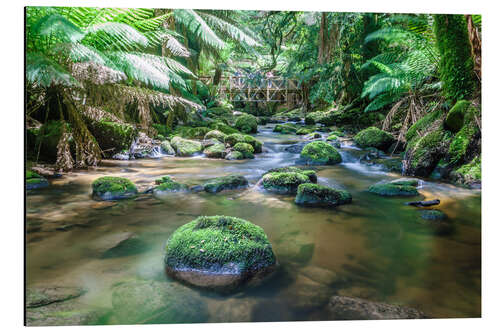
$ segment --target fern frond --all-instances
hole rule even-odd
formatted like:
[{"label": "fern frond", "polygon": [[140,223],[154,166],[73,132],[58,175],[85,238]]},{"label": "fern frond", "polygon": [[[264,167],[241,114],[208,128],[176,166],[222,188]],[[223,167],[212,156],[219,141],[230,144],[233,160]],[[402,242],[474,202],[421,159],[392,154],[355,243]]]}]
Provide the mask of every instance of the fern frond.
[{"label": "fern frond", "polygon": [[175,9],[174,12],[175,21],[183,26],[194,35],[204,43],[216,49],[220,50],[225,48],[225,44],[215,33],[199,15],[193,10],[187,9]]},{"label": "fern frond", "polygon": [[29,82],[42,87],[49,87],[59,85],[70,87],[75,87],[80,86],[79,82],[73,78],[67,70],[51,59],[40,53],[28,53],[26,56],[26,80]]}]

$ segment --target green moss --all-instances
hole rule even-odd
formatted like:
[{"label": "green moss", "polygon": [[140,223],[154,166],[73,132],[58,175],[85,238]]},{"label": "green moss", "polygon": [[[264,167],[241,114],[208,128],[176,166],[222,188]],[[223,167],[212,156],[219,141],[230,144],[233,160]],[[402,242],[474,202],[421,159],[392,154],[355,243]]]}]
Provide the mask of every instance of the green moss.
[{"label": "green moss", "polygon": [[306,114],[305,119],[305,124],[308,125],[313,125],[319,122],[324,116],[325,112],[321,111],[317,111],[315,112],[311,112]]},{"label": "green moss", "polygon": [[437,43],[437,47],[441,56],[439,67],[441,81],[443,82],[443,91],[448,99],[454,101],[470,98],[474,92],[475,86],[475,82],[473,70],[474,66],[472,56],[471,45],[469,40],[466,20],[464,15],[443,15],[439,14],[434,16],[434,30]]},{"label": "green moss", "polygon": [[224,158],[226,155],[226,149],[223,143],[217,143],[205,149],[203,152],[207,157],[212,158]]},{"label": "green moss", "polygon": [[223,143],[225,142],[225,137],[226,139],[227,135],[220,131],[216,130],[212,130],[208,132],[207,132],[204,137],[204,140],[213,139],[215,139]]},{"label": "green moss", "polygon": [[283,194],[295,194],[299,185],[305,183],[311,182],[310,178],[306,175],[301,172],[272,172],[264,175],[262,179],[262,186],[268,191]]},{"label": "green moss", "polygon": [[245,220],[233,217],[223,216],[202,216],[180,227],[171,235],[166,244],[165,262],[168,267],[175,268],[207,269],[220,268],[229,264],[237,264],[240,271],[245,272],[254,272],[277,263],[271,246],[263,229]]},{"label": "green moss", "polygon": [[405,185],[410,186],[417,187],[419,183],[418,179],[400,178],[402,179],[397,179],[390,182],[390,184],[397,185]]},{"label": "green moss", "polygon": [[205,183],[203,185],[205,191],[211,193],[216,193],[225,190],[232,190],[237,189],[244,188],[248,186],[248,182],[246,178],[242,176],[238,175],[230,175],[228,176],[219,177],[211,179]]},{"label": "green moss", "polygon": [[455,178],[460,178],[461,182],[466,184],[472,182],[481,180],[481,156],[476,156],[472,161],[468,163],[463,165],[457,169],[453,171]]},{"label": "green moss", "polygon": [[226,160],[240,160],[245,159],[244,155],[241,152],[237,151],[230,151],[225,157]]},{"label": "green moss", "polygon": [[233,134],[235,133],[239,133],[239,131],[224,123],[219,121],[212,124],[211,123],[211,128],[212,128],[221,132],[227,135]]},{"label": "green moss", "polygon": [[297,136],[298,135],[305,135],[310,133],[314,130],[307,128],[301,128],[296,131]]},{"label": "green moss", "polygon": [[354,138],[355,143],[362,147],[373,147],[385,151],[389,148],[394,141],[392,135],[375,127],[369,127],[359,132]]},{"label": "green moss", "polygon": [[456,134],[452,140],[450,144],[448,152],[450,162],[453,166],[459,164],[463,161],[469,147],[474,137],[478,132],[479,130],[475,122],[474,117],[476,111],[475,108],[469,108],[464,116],[464,126]]},{"label": "green moss", "polygon": [[419,194],[415,186],[407,185],[400,185],[389,183],[382,184],[376,184],[369,187],[368,192],[383,196],[415,196],[419,195]]},{"label": "green moss", "polygon": [[334,141],[338,140],[338,136],[336,135],[329,135],[326,140],[329,141]]},{"label": "green moss", "polygon": [[341,155],[338,152],[334,147],[324,142],[320,141],[316,141],[308,144],[302,149],[300,157],[308,164],[316,164],[331,165],[339,163],[342,161]]},{"label": "green moss", "polygon": [[225,140],[225,142],[231,146],[233,146],[238,143],[241,142],[245,142],[245,137],[243,134],[235,133],[234,134],[228,135]]},{"label": "green moss", "polygon": [[316,183],[317,181],[317,176],[315,171],[313,170],[304,170],[296,167],[290,166],[286,166],[288,167],[283,167],[275,168],[268,170],[264,175],[271,173],[283,173],[283,172],[287,173],[292,172],[304,174],[306,176],[307,176],[312,183]]},{"label": "green moss", "polygon": [[408,129],[406,136],[407,142],[409,142],[420,135],[420,133],[424,132],[428,127],[438,119],[442,117],[443,113],[443,111],[439,109],[429,113],[425,116],[420,119]]},{"label": "green moss", "polygon": [[119,177],[107,176],[97,178],[92,184],[93,195],[99,197],[104,200],[111,200],[127,198],[133,196],[137,193],[137,189],[135,185],[128,179]]},{"label": "green moss", "polygon": [[238,151],[242,153],[243,154],[245,158],[254,158],[253,151],[254,153],[254,150],[252,146],[250,144],[246,143],[238,142],[240,143],[235,144],[233,148],[236,151]]},{"label": "green moss", "polygon": [[202,151],[202,146],[200,142],[191,140],[184,139],[180,137],[176,136],[170,142],[172,146],[176,151],[178,156],[191,156]]},{"label": "green moss", "polygon": [[188,190],[188,186],[184,184],[179,183],[172,181],[168,182],[166,182],[162,183],[153,190],[156,192],[173,192],[186,191]]},{"label": "green moss", "polygon": [[278,124],[274,126],[273,132],[276,132],[284,134],[291,134],[296,133],[297,129],[293,126],[289,124]]},{"label": "green moss", "polygon": [[129,149],[138,132],[132,125],[106,121],[101,121],[95,123],[90,126],[91,131],[102,150],[110,150],[116,153],[125,150]]},{"label": "green moss", "polygon": [[258,125],[256,117],[248,114],[243,114],[236,119],[235,126],[237,129],[244,133],[257,133],[257,125]]},{"label": "green moss", "polygon": [[255,153],[261,153],[263,144],[262,142],[249,135],[244,135],[243,138],[244,141],[242,142],[252,145],[253,148]]},{"label": "green moss", "polygon": [[447,128],[454,132],[458,132],[464,124],[464,117],[471,103],[465,100],[460,100],[451,108],[447,115],[445,122]]},{"label": "green moss", "polygon": [[342,204],[346,204],[352,202],[352,197],[350,193],[344,190],[340,190],[316,184],[301,184],[298,188],[297,194],[295,198],[295,203],[299,205],[318,207],[334,207]]},{"label": "green moss", "polygon": [[40,175],[35,172],[31,171],[32,170],[27,170],[26,173],[26,179],[39,178],[37,179],[43,178]]},{"label": "green moss", "polygon": [[[434,131],[429,133],[415,142],[414,147],[413,156],[411,160],[411,167],[416,169],[417,168],[422,168],[429,171],[430,174],[439,160],[441,156],[439,152],[439,147],[443,144],[443,140],[444,132],[440,129]],[[415,173],[416,175],[427,176],[428,174]],[[411,144],[408,148],[412,148]]]}]

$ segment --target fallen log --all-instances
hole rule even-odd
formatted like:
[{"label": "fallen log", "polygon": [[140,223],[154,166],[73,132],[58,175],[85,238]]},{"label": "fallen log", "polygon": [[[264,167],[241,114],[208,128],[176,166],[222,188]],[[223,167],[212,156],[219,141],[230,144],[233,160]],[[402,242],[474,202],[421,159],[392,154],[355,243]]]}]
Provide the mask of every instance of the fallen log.
[{"label": "fallen log", "polygon": [[438,199],[433,199],[435,200],[423,201],[419,201],[407,202],[406,205],[409,205],[419,207],[427,207],[436,205],[440,204],[440,200]]}]

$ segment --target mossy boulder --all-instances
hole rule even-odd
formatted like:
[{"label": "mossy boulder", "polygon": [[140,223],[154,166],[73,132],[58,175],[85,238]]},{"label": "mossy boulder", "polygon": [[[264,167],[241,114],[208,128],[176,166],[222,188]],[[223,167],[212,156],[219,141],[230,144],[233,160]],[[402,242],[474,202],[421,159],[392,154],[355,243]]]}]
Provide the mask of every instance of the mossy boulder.
[{"label": "mossy boulder", "polygon": [[257,133],[257,125],[258,127],[257,119],[256,117],[248,114],[243,114],[236,119],[235,126],[237,129],[244,133]]},{"label": "mossy boulder", "polygon": [[381,183],[375,184],[369,187],[368,192],[376,194],[382,196],[415,196],[419,195],[417,188],[418,180],[408,179],[399,179],[386,183]]},{"label": "mossy boulder", "polygon": [[170,142],[172,146],[176,151],[177,155],[183,157],[192,156],[202,151],[202,147],[201,143],[197,141],[184,139],[180,137],[176,136]]},{"label": "mossy boulder", "polygon": [[155,183],[159,186],[156,186],[153,190],[153,194],[156,196],[160,196],[176,192],[185,192],[189,191],[189,189],[187,185],[176,182],[170,177],[168,176],[163,176],[162,178],[158,179],[155,180]]},{"label": "mossy boulder", "polygon": [[117,200],[130,198],[135,196],[138,191],[136,187],[129,179],[125,178],[109,176],[105,176],[97,179],[92,183],[93,197],[102,200]]},{"label": "mossy boulder", "polygon": [[234,150],[239,152],[242,153],[243,157],[246,159],[252,159],[254,158],[253,151],[254,153],[254,149],[250,144],[246,143],[238,142],[240,143],[235,144],[233,148]]},{"label": "mossy boulder", "polygon": [[465,100],[461,100],[456,102],[454,106],[450,109],[446,117],[445,122],[446,128],[447,128],[454,132],[458,132],[464,124],[464,117],[467,111],[471,104],[470,101]]},{"label": "mossy boulder", "polygon": [[204,140],[213,139],[215,139],[222,143],[224,143],[227,136],[227,135],[222,132],[218,130],[212,130],[208,132],[207,132],[204,137]]},{"label": "mossy boulder", "polygon": [[233,151],[235,150],[231,151],[225,156],[226,161],[227,160],[242,160],[246,158],[244,156],[241,152],[237,151]]},{"label": "mossy boulder", "polygon": [[263,175],[261,184],[263,188],[267,191],[275,193],[284,194],[296,194],[299,185],[306,183],[312,183],[308,175],[301,172],[271,172]]},{"label": "mossy boulder", "polygon": [[305,128],[299,128],[296,132],[297,135],[305,135],[309,134],[313,132],[313,129]]},{"label": "mossy boulder", "polygon": [[273,132],[275,132],[283,134],[295,134],[297,130],[295,127],[288,124],[278,124],[274,126]]},{"label": "mossy boulder", "polygon": [[134,139],[138,136],[138,132],[132,125],[108,121],[93,122],[89,127],[90,131],[91,131],[100,147],[104,151],[109,151],[113,153],[124,151],[129,149]]},{"label": "mossy boulder", "polygon": [[174,282],[141,280],[131,280],[119,282],[113,287],[111,300],[116,321],[120,324],[155,324],[178,323],[197,323],[206,322],[208,318],[208,312],[207,305],[196,292],[185,286]]},{"label": "mossy boulder", "polygon": [[350,193],[343,190],[339,190],[325,186],[320,185],[316,184],[302,184],[298,186],[297,194],[295,198],[295,203],[299,205],[314,207],[335,207],[339,205],[350,203],[352,202],[352,197]]},{"label": "mossy boulder", "polygon": [[313,132],[311,133],[307,135],[306,135],[305,139],[308,140],[318,139],[321,138],[321,134],[317,132]]},{"label": "mossy boulder", "polygon": [[457,168],[450,173],[450,177],[452,181],[459,184],[468,186],[473,187],[480,187],[481,181],[481,156],[476,156],[472,161]]},{"label": "mossy boulder", "polygon": [[235,134],[228,135],[225,139],[226,144],[227,144],[231,147],[240,142],[245,142],[245,137],[243,134],[237,133],[233,133]]},{"label": "mossy boulder", "polygon": [[160,147],[163,153],[169,155],[175,155],[175,151],[168,140],[164,140],[163,142],[162,140]]},{"label": "mossy boulder", "polygon": [[204,154],[209,158],[224,158],[226,155],[226,149],[224,144],[220,143],[216,143],[216,144],[210,146],[203,151]]},{"label": "mossy boulder", "polygon": [[244,188],[248,187],[248,180],[244,177],[240,175],[228,175],[230,176],[217,177],[210,180],[203,184],[203,187],[206,192],[212,193],[216,193],[225,190],[231,190]]},{"label": "mossy boulder", "polygon": [[321,111],[315,111],[317,112],[313,112],[307,113],[304,120],[306,125],[313,125],[319,122],[324,116],[325,112]]},{"label": "mossy boulder", "polygon": [[446,148],[448,144],[449,140],[446,139],[446,134],[439,126],[436,130],[426,132],[423,136],[416,136],[408,145],[403,163],[404,169],[404,174],[414,176],[427,177],[430,175],[446,152]]},{"label": "mossy boulder", "polygon": [[48,187],[49,185],[48,181],[37,173],[32,171],[26,171],[26,190],[30,190]]},{"label": "mossy boulder", "polygon": [[277,262],[271,246],[262,228],[240,218],[224,216],[202,216],[177,229],[167,240],[165,258],[166,271],[169,276],[194,286],[228,292],[249,283],[254,284],[261,280],[275,269]]},{"label": "mossy boulder", "polygon": [[288,167],[283,167],[275,168],[268,170],[264,175],[271,173],[277,173],[290,172],[301,173],[305,175],[309,178],[310,182],[315,183],[317,182],[317,175],[315,171],[314,170],[306,169],[302,169],[292,166],[286,166]]},{"label": "mossy boulder", "polygon": [[301,160],[307,164],[318,165],[332,165],[340,163],[342,160],[341,156],[337,150],[332,146],[322,141],[316,141],[308,144],[303,148],[300,154]]},{"label": "mossy boulder", "polygon": [[375,127],[369,127],[359,132],[353,139],[357,145],[364,148],[369,147],[373,147],[379,149],[383,151],[387,151],[388,149],[394,141],[392,135]]},{"label": "mossy boulder", "polygon": [[243,138],[244,141],[242,142],[250,144],[253,148],[255,153],[261,153],[262,151],[263,143],[250,135],[244,135]]},{"label": "mossy boulder", "polygon": [[227,135],[234,134],[234,133],[238,133],[240,132],[236,129],[223,122],[218,121],[211,124],[210,127],[215,130],[217,130]]},{"label": "mossy boulder", "polygon": [[464,124],[451,140],[448,150],[449,161],[451,165],[456,166],[464,163],[464,161],[471,160],[471,156],[476,155],[480,150],[481,138],[481,134],[474,117],[479,116],[479,112],[474,107],[470,107],[465,111],[464,120]]}]

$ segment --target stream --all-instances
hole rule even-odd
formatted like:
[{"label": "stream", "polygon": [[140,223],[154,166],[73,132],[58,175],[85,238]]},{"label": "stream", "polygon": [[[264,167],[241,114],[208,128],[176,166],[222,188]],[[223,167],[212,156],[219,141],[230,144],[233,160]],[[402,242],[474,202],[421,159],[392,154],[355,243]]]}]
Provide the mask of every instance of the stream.
[{"label": "stream", "polygon": [[[126,177],[145,188],[160,176],[169,175],[179,182],[191,185],[200,184],[210,178],[236,173],[244,175],[254,186],[266,170],[282,166],[294,165],[300,155],[284,151],[286,147],[303,140],[300,136],[272,133],[273,124],[261,126],[255,137],[264,143],[262,154],[256,154],[254,160],[232,161],[209,159],[199,156],[188,158],[165,156],[155,159],[144,159],[125,161],[105,160],[94,170],[79,170],[60,178],[50,180],[50,187],[29,192],[26,202],[27,226],[26,273],[27,287],[57,285],[82,286],[89,291],[81,298],[84,306],[109,308],[113,314],[112,289],[119,282],[140,279],[179,283],[168,278],[163,271],[163,247],[170,234],[177,228],[201,215],[228,215],[242,218],[262,227],[266,233],[280,264],[278,272],[261,286],[248,288],[236,294],[224,295],[195,290],[200,302],[206,302],[209,316],[199,320],[210,322],[249,321],[328,320],[323,308],[330,295],[351,296],[417,308],[431,317],[481,317],[481,192],[425,179],[419,187],[420,198],[386,198],[369,193],[365,190],[375,182],[400,178],[398,174],[388,173],[375,166],[361,165],[354,146],[346,140],[339,150],[344,160],[340,165],[316,167],[319,184],[347,190],[352,194],[353,203],[332,209],[299,207],[293,203],[294,197],[266,193],[252,186],[247,190],[226,191],[215,194],[204,193],[173,194],[159,200],[151,195],[142,195],[137,199],[110,203],[93,201],[91,197],[91,184],[97,177],[108,175]],[[403,204],[412,200],[430,200],[436,198],[442,200],[438,208],[446,214],[456,230],[451,235],[439,236],[412,229],[421,209]],[[122,237],[133,233],[151,246],[141,253],[104,259],[100,254]],[[325,284],[312,283],[308,277],[318,268],[330,272],[336,277]],[[110,315],[102,324],[115,323]]]}]

